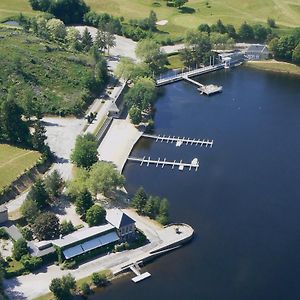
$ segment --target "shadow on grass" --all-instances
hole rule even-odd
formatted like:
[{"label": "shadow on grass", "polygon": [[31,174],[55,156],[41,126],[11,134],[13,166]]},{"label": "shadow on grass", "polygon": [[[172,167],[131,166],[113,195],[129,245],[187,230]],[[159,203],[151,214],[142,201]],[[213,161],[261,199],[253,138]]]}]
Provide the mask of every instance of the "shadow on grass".
[{"label": "shadow on grass", "polygon": [[196,12],[197,11],[193,8],[184,6],[185,7],[182,7],[180,8],[180,12],[184,14],[192,14]]}]

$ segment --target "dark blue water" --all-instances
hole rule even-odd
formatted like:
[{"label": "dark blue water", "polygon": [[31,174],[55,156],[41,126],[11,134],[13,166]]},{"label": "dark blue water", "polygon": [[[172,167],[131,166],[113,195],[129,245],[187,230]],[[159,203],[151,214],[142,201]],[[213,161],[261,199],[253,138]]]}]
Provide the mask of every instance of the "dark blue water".
[{"label": "dark blue water", "polygon": [[171,205],[171,220],[185,222],[193,226],[196,232],[196,236],[193,242],[182,248],[157,260],[145,268],[152,273],[152,278],[139,284],[134,284],[127,278],[118,281],[98,295],[93,299],[184,299],[219,300],[300,299],[300,129],[300,79],[295,77],[261,72],[243,68],[223,71],[200,77],[198,81],[223,85],[223,93],[210,97],[200,95],[195,86],[181,82],[162,88],[156,107],[157,111],[155,117],[155,133],[214,139],[215,143],[212,149],[189,146],[174,147],[175,145],[146,140],[141,140],[133,152],[134,156],[147,156],[190,161],[196,156],[200,161],[200,169],[196,172],[187,170],[182,172],[168,168],[142,167],[133,163],[127,164],[125,171],[129,191],[133,192],[142,184],[148,192],[169,198]]}]

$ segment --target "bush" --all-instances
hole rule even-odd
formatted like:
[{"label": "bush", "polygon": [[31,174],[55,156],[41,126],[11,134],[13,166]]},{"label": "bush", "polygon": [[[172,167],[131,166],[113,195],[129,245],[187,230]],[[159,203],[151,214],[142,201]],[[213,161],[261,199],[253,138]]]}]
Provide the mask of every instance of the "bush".
[{"label": "bush", "polygon": [[27,241],[31,241],[33,238],[33,233],[31,229],[27,227],[25,227],[21,229],[21,233],[22,235]]},{"label": "bush", "polygon": [[4,228],[0,228],[0,239],[8,240],[9,238],[9,236],[7,232]]},{"label": "bush", "polygon": [[108,280],[106,275],[103,272],[99,273],[96,272],[92,274],[92,280],[93,284],[97,287],[101,287],[107,285]]},{"label": "bush", "polygon": [[63,264],[61,269],[74,269],[78,266],[77,265],[76,261],[72,260],[66,260]]},{"label": "bush", "polygon": [[76,229],[70,220],[69,222],[65,220],[60,224],[60,232],[62,235],[66,235],[75,231]]},{"label": "bush", "polygon": [[80,289],[81,289],[83,295],[87,296],[87,295],[91,294],[91,291],[90,286],[87,282],[83,282],[81,285]]},{"label": "bush", "polygon": [[20,260],[22,256],[28,254],[28,252],[27,243],[25,239],[21,238],[14,242],[13,249],[13,257],[18,261]]},{"label": "bush", "polygon": [[41,266],[43,262],[42,258],[38,257],[34,257],[29,254],[25,254],[27,255],[23,255],[21,259],[21,262],[27,270],[32,271],[37,269]]}]

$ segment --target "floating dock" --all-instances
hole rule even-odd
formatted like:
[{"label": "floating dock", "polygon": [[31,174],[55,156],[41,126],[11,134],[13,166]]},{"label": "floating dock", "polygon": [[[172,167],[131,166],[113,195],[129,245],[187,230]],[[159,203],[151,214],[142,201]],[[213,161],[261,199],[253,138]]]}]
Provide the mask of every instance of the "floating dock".
[{"label": "floating dock", "polygon": [[198,170],[200,163],[199,165],[199,160],[196,158],[195,158],[190,162],[192,163],[184,163],[181,159],[178,163],[176,160],[172,161],[167,161],[165,157],[162,161],[159,157],[157,160],[154,160],[149,157],[147,159],[145,156],[142,158],[132,157],[128,157],[128,161],[139,162],[141,167],[143,164],[147,164],[145,165],[148,166],[151,164],[153,164],[157,166],[155,167],[161,166],[161,168],[164,168],[164,166],[171,166],[173,170],[175,168],[173,167],[178,167],[178,169],[182,171],[186,166],[189,170],[194,169],[195,169],[196,172]]},{"label": "floating dock", "polygon": [[222,86],[213,85],[213,84],[208,85],[204,85],[199,82],[194,80],[190,78],[186,75],[185,74],[182,78],[187,81],[197,86],[198,86],[198,92],[199,90],[201,94],[204,94],[209,95],[217,93],[222,91]]},{"label": "floating dock", "polygon": [[199,146],[201,147],[203,146],[212,148],[214,142],[213,140],[203,139],[193,139],[182,137],[169,136],[163,135],[164,136],[158,135],[143,134],[142,137],[147,138],[154,139],[157,143],[158,141],[162,142],[171,143],[175,142],[177,147],[181,146],[182,144]]},{"label": "floating dock", "polygon": [[140,272],[140,268],[137,263],[128,267],[131,269],[131,270],[136,276],[132,278],[132,281],[135,283],[139,282],[145,279],[150,277],[152,275],[148,272],[142,273]]}]

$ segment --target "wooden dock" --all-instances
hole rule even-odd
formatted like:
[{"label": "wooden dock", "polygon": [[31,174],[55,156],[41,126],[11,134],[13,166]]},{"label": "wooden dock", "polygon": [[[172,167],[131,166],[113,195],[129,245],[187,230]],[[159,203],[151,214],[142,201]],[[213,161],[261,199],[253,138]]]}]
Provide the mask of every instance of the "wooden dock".
[{"label": "wooden dock", "polygon": [[185,74],[182,78],[187,81],[197,86],[198,86],[198,92],[199,90],[201,94],[205,94],[209,96],[209,95],[217,93],[222,91],[222,86],[213,85],[213,84],[208,85],[204,85],[199,82],[194,80],[190,78],[186,75]]},{"label": "wooden dock", "polygon": [[185,167],[189,169],[189,170],[194,169],[197,171],[199,167],[199,161],[196,157],[190,162],[192,163],[186,163],[181,160],[179,162],[175,160],[173,161],[167,161],[165,157],[162,161],[159,157],[157,160],[154,160],[149,157],[147,159],[145,156],[142,158],[132,157],[128,157],[128,161],[139,162],[141,167],[145,163],[147,167],[148,166],[153,163],[156,167],[161,166],[162,169],[166,166],[171,166],[172,169],[177,166],[180,171],[183,171]]},{"label": "wooden dock", "polygon": [[164,136],[158,135],[143,134],[142,137],[147,138],[154,139],[157,143],[158,141],[162,142],[171,143],[175,142],[177,147],[181,146],[182,144],[199,146],[201,147],[203,146],[212,148],[213,146],[214,141],[213,140],[203,139],[193,139],[182,137],[169,136],[163,135]]}]

